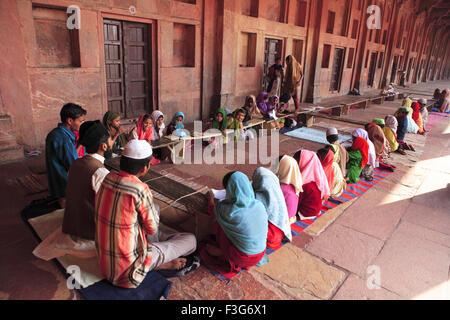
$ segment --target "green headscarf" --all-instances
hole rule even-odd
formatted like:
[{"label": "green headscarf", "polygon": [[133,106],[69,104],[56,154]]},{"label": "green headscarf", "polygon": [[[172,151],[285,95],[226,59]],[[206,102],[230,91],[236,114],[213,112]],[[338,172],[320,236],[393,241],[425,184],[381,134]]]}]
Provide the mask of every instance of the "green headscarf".
[{"label": "green headscarf", "polygon": [[[225,110],[221,108],[218,108],[215,114],[216,115],[219,113],[221,113],[223,118],[221,125],[214,117],[214,120],[212,122],[212,127],[221,131],[223,131],[227,129],[228,123],[227,118],[227,114]],[[219,129],[219,124],[220,126],[220,128]]]},{"label": "green headscarf", "polygon": [[[102,122],[104,126],[105,126],[111,137],[113,137],[111,124],[113,120],[120,116],[121,115],[117,112],[111,110],[106,112],[103,118]],[[123,133],[118,136],[118,144],[122,149],[127,144],[128,140],[125,134]]]},{"label": "green headscarf", "polygon": [[385,125],[385,123],[384,119],[378,118],[376,118],[372,120],[372,122],[378,125],[383,126]]}]

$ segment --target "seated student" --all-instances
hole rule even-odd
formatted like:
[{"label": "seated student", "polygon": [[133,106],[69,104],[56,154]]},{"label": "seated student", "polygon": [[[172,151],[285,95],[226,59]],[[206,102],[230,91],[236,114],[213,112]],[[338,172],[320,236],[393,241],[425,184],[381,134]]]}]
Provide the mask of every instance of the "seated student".
[{"label": "seated student", "polygon": [[450,90],[446,89],[442,91],[441,98],[440,102],[441,101],[439,109],[441,113],[450,113],[450,97],[449,99],[450,94]]},{"label": "seated student", "polygon": [[89,154],[74,161],[69,170],[67,189],[67,197],[66,206],[64,210],[63,222],[50,234],[33,250],[33,254],[37,257],[46,261],[66,255],[77,256],[75,257],[86,258],[96,257],[96,252],[94,239],[95,229],[95,223],[94,219],[95,213],[95,194],[98,190],[104,178],[110,172],[103,166],[104,156],[105,152],[111,147],[112,142],[106,128],[98,121],[87,121],[82,124],[80,128],[80,142],[86,149]]},{"label": "seated student", "polygon": [[346,186],[346,181],[338,164],[334,160],[334,150],[332,146],[328,145],[323,148],[318,150],[317,155],[321,163],[328,181],[330,189],[330,197],[335,198],[339,197],[343,192]]},{"label": "seated student", "polygon": [[414,120],[418,127],[419,128],[417,133],[422,134],[424,133],[423,122],[422,115],[420,112],[420,104],[417,102],[413,102],[411,106],[412,110],[413,110],[412,115],[412,119]]},{"label": "seated student", "polygon": [[299,198],[299,194],[303,191],[302,182],[302,178],[298,164],[298,163],[294,158],[286,155],[280,157],[277,171],[277,175],[279,179],[280,183],[280,187],[283,193],[287,208],[288,212],[289,221],[291,224],[295,223],[297,219],[296,217],[298,210]]},{"label": "seated student", "polygon": [[334,161],[338,164],[341,170],[343,175],[345,176],[346,171],[346,167],[348,160],[348,153],[344,146],[342,146],[339,142],[339,137],[338,132],[336,128],[332,127],[332,128],[327,129],[326,136],[327,141],[328,141],[333,148],[333,149],[335,153],[334,157]]},{"label": "seated student", "polygon": [[441,95],[441,90],[438,88],[436,88],[433,95],[433,99],[438,101],[440,99]]},{"label": "seated student", "polygon": [[93,241],[95,238],[95,223],[94,219],[95,213],[95,195],[104,179],[109,172],[104,166],[104,154],[112,147],[112,141],[110,134],[101,122],[97,120],[84,122],[80,128],[80,141],[86,148],[88,155],[82,158],[75,160],[70,167],[68,176],[66,204],[62,228],[63,233],[76,237]]},{"label": "seated student", "polygon": [[164,114],[159,110],[154,110],[151,115],[152,119],[153,119],[154,133],[154,139],[156,140],[161,139],[164,135],[165,124],[164,123]]},{"label": "seated student", "polygon": [[400,148],[399,149],[399,144],[397,141],[397,132],[398,122],[396,118],[392,115],[387,115],[385,118],[385,126],[383,127],[383,131],[388,142],[390,150],[390,152],[397,152],[403,155],[407,154]]},{"label": "seated student", "polygon": [[[193,234],[185,233],[165,234],[159,230],[159,213],[157,207],[153,202],[153,196],[148,186],[139,179],[149,171],[152,154],[152,146],[143,140],[131,140],[125,147],[120,160],[120,172],[110,172],[105,178],[96,197],[95,219],[96,227],[95,239],[98,259],[100,270],[107,280],[114,285],[125,288],[135,288],[139,286],[149,271],[164,269],[178,270],[187,267],[185,257],[196,250],[196,239]],[[183,274],[184,269],[179,272]]]},{"label": "seated student", "polygon": [[65,204],[66,188],[68,176],[68,171],[70,166],[78,157],[76,146],[74,131],[79,131],[80,126],[84,121],[87,112],[81,106],[71,103],[67,103],[62,108],[60,112],[61,123],[47,135],[45,145],[45,155],[47,176],[50,195],[58,199],[61,207],[64,208]]},{"label": "seated student", "polygon": [[184,129],[184,123],[183,125],[184,120],[184,116],[183,112],[177,112],[173,117],[166,130],[166,135],[170,135],[174,133],[176,130],[180,129]]},{"label": "seated student", "polygon": [[283,193],[280,186],[280,182],[276,175],[268,169],[260,167],[255,170],[252,179],[252,184],[256,199],[262,202],[266,209],[268,217],[267,247],[276,249],[281,245],[283,238],[285,238],[292,242],[292,234],[290,226],[288,212]]},{"label": "seated student", "polygon": [[79,143],[79,131],[73,131],[74,135],[75,133],[76,148],[78,156],[78,157],[82,157],[86,155],[85,147]]},{"label": "seated student", "polygon": [[216,271],[229,278],[233,277],[243,269],[247,269],[259,263],[264,256],[266,251],[268,226],[268,216],[264,205],[256,198],[250,182],[246,175],[241,172],[230,172],[224,176],[223,185],[226,190],[226,198],[214,204],[214,195],[210,191],[209,198],[208,213],[217,219],[212,228],[212,236],[207,239],[200,249],[200,256],[204,263]]},{"label": "seated student", "polygon": [[358,128],[352,132],[352,136],[353,142],[355,138],[360,137],[366,140],[369,146],[369,160],[365,167],[363,168],[362,173],[362,177],[368,181],[372,181],[373,177],[374,169],[379,167],[379,162],[376,155],[375,147],[371,140],[369,139],[367,131],[363,129]]},{"label": "seated student", "polygon": [[[408,110],[407,121],[407,128],[406,126],[407,133],[417,133],[419,129],[419,128],[416,123],[412,118],[413,109],[411,108],[412,104],[412,100],[408,97],[403,100],[402,107],[404,107]],[[397,117],[397,112],[393,115]]]},{"label": "seated student", "polygon": [[424,132],[427,132],[426,128],[426,124],[428,116],[428,111],[426,106],[427,102],[427,100],[423,98],[419,99],[418,102],[420,107],[419,110],[422,117],[423,124],[423,128]]},{"label": "seated student", "polygon": [[290,112],[289,110],[290,106],[289,102],[292,97],[291,96],[289,93],[283,93],[285,94],[281,95],[280,100],[278,111],[278,113],[285,113],[289,114]]},{"label": "seated student", "polygon": [[263,117],[258,107],[257,108],[256,100],[255,96],[251,95],[250,95],[246,97],[245,104],[242,108],[245,112],[245,115],[244,122],[247,122],[253,119],[258,119]]},{"label": "seated student", "polygon": [[[373,141],[375,147],[378,155],[378,151],[381,147],[380,145],[381,141],[381,137],[383,137],[384,143],[382,149],[381,154],[379,154],[379,164],[380,168],[393,172],[396,167],[392,165],[386,163],[387,159],[389,159],[389,155],[391,151],[390,144],[388,140],[384,131],[385,125],[385,120],[380,118],[375,118],[370,125],[375,125],[381,129],[379,130],[376,128],[369,128],[369,126],[367,130],[369,135],[370,140]],[[374,141],[378,141],[376,144]]]},{"label": "seated student", "polygon": [[304,191],[299,194],[299,202],[298,207],[300,219],[307,219],[312,218],[318,215],[322,207],[322,203],[327,200],[330,194],[330,190],[327,178],[319,159],[314,152],[307,150],[299,150],[294,155],[294,159],[297,160],[302,177],[303,183],[302,187]]},{"label": "seated student", "polygon": [[271,107],[268,102],[269,97],[267,93],[268,92],[262,92],[256,97],[257,106],[261,113],[264,118],[269,118],[270,116],[271,111],[275,110],[276,107],[272,105]]},{"label": "seated student", "polygon": [[398,123],[397,132],[397,140],[402,150],[408,150],[415,151],[414,147],[404,141],[407,131],[408,123],[408,119],[409,109],[406,107],[400,107],[396,112],[396,118]]},{"label": "seated student", "polygon": [[150,114],[142,114],[139,118],[136,125],[130,132],[130,140],[134,139],[139,140],[144,140],[148,142],[149,143],[155,139],[155,130],[153,126],[153,119]]},{"label": "seated student", "polygon": [[112,152],[115,152],[119,150],[122,150],[128,141],[127,134],[123,132],[123,127],[120,126],[120,120],[121,120],[119,112],[109,110],[111,111],[106,112],[102,120],[103,124],[106,128],[110,135],[113,142]]},{"label": "seated student", "polygon": [[235,141],[242,140],[253,140],[255,137],[254,132],[251,128],[247,130],[244,130],[244,125],[243,121],[245,116],[245,111],[241,109],[235,110],[235,114],[234,118],[232,118],[231,122],[228,122],[228,129],[234,129]]},{"label": "seated student", "polygon": [[369,158],[369,145],[367,142],[367,140],[360,137],[356,137],[353,141],[353,143],[348,153],[349,157],[349,160],[347,164],[347,183],[357,183],[362,173],[363,168],[367,165]]},{"label": "seated student", "polygon": [[383,130],[382,130],[381,126],[374,122],[377,122],[384,126],[384,120],[380,119],[375,119],[370,123],[366,124],[365,128],[368,134],[369,139],[372,143],[374,145],[376,157],[377,157],[378,163],[380,163],[382,159],[383,154],[386,154],[386,148],[385,150],[386,140]]},{"label": "seated student", "polygon": [[[227,143],[228,139],[226,131],[228,127],[228,118],[225,110],[221,108],[220,108],[216,110],[215,116],[212,122],[211,127],[213,129],[221,130],[223,138],[222,139],[223,143]],[[210,143],[215,143],[219,141],[214,138],[212,138]]]},{"label": "seated student", "polygon": [[[139,118],[135,127],[131,130],[130,135],[130,140],[143,140],[151,144],[151,142],[155,140],[156,131],[153,125],[153,119],[151,114],[142,114]],[[161,154],[158,150],[158,157],[154,154],[150,163],[151,165],[160,164],[160,160],[157,158],[161,158]]]}]

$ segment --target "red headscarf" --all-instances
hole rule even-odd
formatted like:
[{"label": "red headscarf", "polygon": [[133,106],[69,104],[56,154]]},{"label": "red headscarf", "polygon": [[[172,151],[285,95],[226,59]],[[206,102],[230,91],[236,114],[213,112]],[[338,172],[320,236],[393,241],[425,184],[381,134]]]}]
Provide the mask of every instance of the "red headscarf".
[{"label": "red headscarf", "polygon": [[413,110],[412,117],[414,121],[417,121],[419,119],[420,113],[420,106],[418,102],[413,102],[415,103],[412,103],[411,107]]},{"label": "red headscarf", "polygon": [[367,164],[368,160],[369,145],[365,139],[360,137],[357,137],[354,141],[352,146],[351,149],[354,150],[359,150],[362,156],[361,167],[362,168]]},{"label": "red headscarf", "polygon": [[331,191],[333,188],[334,173],[333,169],[334,153],[332,150],[329,150],[327,154],[323,160],[321,160],[321,163],[328,181],[329,186]]},{"label": "red headscarf", "polygon": [[154,139],[153,134],[153,126],[150,126],[144,133],[144,125],[143,125],[145,114],[144,114],[140,116],[137,122],[137,128],[136,126],[137,132],[137,134],[139,138],[139,140],[143,140],[150,141]]}]

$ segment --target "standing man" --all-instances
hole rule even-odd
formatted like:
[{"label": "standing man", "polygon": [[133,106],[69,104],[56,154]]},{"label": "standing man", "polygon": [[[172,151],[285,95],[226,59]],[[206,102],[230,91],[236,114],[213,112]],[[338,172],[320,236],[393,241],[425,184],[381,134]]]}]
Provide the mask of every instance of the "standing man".
[{"label": "standing man", "polygon": [[61,208],[65,207],[66,188],[68,177],[68,171],[70,166],[78,157],[76,146],[76,137],[73,131],[79,131],[81,124],[85,121],[86,111],[80,106],[73,103],[67,103],[62,108],[60,112],[61,123],[47,135],[46,140],[45,152],[47,173],[50,195],[60,200],[59,201]]},{"label": "standing man", "polygon": [[[268,73],[269,83],[267,88],[267,92],[271,92],[275,79],[276,81],[279,76],[280,78],[280,86],[283,81],[284,75],[284,71],[281,57],[276,57],[275,62],[276,63],[269,67]],[[280,93],[278,93],[278,96],[280,96]]]}]

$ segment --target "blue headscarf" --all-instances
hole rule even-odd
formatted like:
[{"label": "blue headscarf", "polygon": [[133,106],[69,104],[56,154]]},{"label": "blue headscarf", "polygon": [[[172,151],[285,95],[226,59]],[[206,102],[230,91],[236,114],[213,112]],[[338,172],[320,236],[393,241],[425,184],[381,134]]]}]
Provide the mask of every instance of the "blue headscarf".
[{"label": "blue headscarf", "polygon": [[247,176],[241,172],[235,172],[229,179],[226,190],[226,197],[223,201],[218,202],[214,209],[216,215],[217,221],[229,239],[236,247],[240,251],[248,255],[252,255],[259,254],[266,249],[268,226],[268,218],[266,210],[263,204],[255,198],[254,192]]},{"label": "blue headscarf", "polygon": [[[171,124],[173,124],[175,129],[183,129],[184,127],[184,123],[183,125],[184,120],[184,116],[183,112],[176,112],[171,121]],[[178,117],[181,116],[183,118],[182,123],[176,122],[175,121],[176,118]]]},{"label": "blue headscarf", "polygon": [[292,242],[292,235],[286,203],[280,184],[278,177],[268,169],[261,167],[255,170],[252,180],[253,180],[253,187],[256,199],[261,201],[265,206],[268,216],[268,220],[279,229],[283,231],[284,235]]}]

